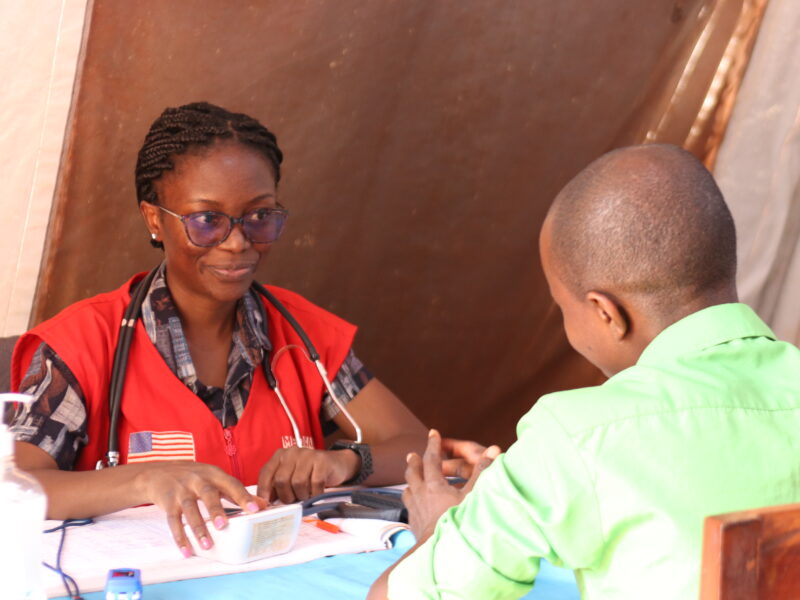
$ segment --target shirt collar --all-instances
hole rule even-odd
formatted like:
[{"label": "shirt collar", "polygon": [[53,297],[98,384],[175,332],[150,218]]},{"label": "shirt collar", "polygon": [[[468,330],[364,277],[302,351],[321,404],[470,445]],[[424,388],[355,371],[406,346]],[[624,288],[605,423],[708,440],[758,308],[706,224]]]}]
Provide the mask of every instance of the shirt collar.
[{"label": "shirt collar", "polygon": [[245,359],[253,368],[262,362],[264,356],[270,352],[272,348],[268,335],[268,324],[264,318],[265,313],[261,308],[261,300],[258,294],[250,289],[237,304],[237,314],[236,331],[234,335],[234,343],[241,344],[240,350]]},{"label": "shirt collar", "polygon": [[764,337],[775,340],[776,336],[748,305],[738,303],[731,303],[711,306],[691,314],[666,328],[654,338],[641,354],[637,364],[659,364],[665,359],[671,359],[679,355],[701,350],[738,339],[753,337]]},{"label": "shirt collar", "polygon": [[[169,355],[168,364],[180,362],[181,350],[187,347],[179,317],[166,284],[166,263],[162,262],[152,282],[143,306],[142,316],[145,327],[152,342],[165,354]],[[259,306],[260,298],[256,292],[249,290],[237,304],[232,347],[229,357],[229,364],[235,363],[238,358],[242,358],[253,368],[260,364],[264,356],[271,351],[272,347],[268,334],[268,325]],[[169,327],[170,352],[157,343],[160,330],[165,335]],[[185,361],[191,362],[187,355]],[[173,370],[178,370],[177,363]],[[173,321],[171,329],[169,321]],[[191,364],[192,374],[194,370]]]}]

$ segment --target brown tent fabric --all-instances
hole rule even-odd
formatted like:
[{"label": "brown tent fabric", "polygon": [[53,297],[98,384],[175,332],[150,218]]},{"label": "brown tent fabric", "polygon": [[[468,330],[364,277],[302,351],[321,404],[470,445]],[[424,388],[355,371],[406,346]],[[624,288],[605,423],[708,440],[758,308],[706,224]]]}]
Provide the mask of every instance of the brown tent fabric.
[{"label": "brown tent fabric", "polygon": [[[159,262],[161,253],[150,248],[134,204],[133,173],[136,153],[148,126],[164,107],[203,99],[256,116],[276,132],[287,159],[279,197],[292,213],[287,233],[273,249],[260,275],[263,281],[291,288],[361,327],[355,348],[362,360],[426,422],[450,435],[506,444],[514,438],[514,424],[542,393],[602,381],[600,374],[568,347],[539,265],[536,235],[557,189],[591,160],[616,145],[651,139],[684,142],[742,11],[742,0],[700,0],[512,2],[405,0],[401,2],[323,1],[232,3],[221,0],[138,1],[132,4],[98,0],[90,3],[78,78],[33,321],[45,319],[73,301],[115,287],[134,272]],[[698,55],[693,49],[703,35],[716,40]],[[687,92],[678,115],[670,111]]]},{"label": "brown tent fabric", "polygon": [[11,391],[10,379],[11,359],[14,346],[19,336],[14,336],[10,337],[4,337],[0,338],[0,393]]}]

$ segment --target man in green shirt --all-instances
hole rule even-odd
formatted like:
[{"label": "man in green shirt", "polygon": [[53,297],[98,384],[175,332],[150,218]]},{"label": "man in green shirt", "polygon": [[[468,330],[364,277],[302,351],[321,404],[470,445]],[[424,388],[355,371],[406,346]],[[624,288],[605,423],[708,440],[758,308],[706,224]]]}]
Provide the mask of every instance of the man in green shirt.
[{"label": "man in green shirt", "polygon": [[598,159],[568,184],[552,204],[540,236],[541,258],[552,296],[561,309],[570,344],[610,377],[603,385],[547,395],[518,423],[518,441],[478,476],[491,457],[487,452],[464,490],[455,490],[441,477],[440,437],[432,432],[424,459],[410,454],[405,498],[419,542],[392,570],[375,583],[369,598],[517,598],[533,586],[541,558],[574,570],[584,599],[692,599],[698,596],[703,520],[707,515],[800,500],[800,350],[779,340],[751,309],[737,302],[734,222],[712,177],[693,156],[673,146],[652,145],[620,149]]}]

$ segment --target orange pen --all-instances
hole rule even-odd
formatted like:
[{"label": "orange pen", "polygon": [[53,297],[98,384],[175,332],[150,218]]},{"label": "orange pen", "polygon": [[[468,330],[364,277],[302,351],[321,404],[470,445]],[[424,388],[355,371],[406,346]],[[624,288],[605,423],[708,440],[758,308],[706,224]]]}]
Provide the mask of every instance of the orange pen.
[{"label": "orange pen", "polygon": [[303,518],[303,522],[314,525],[318,528],[327,531],[331,533],[338,533],[342,530],[336,525],[319,519],[313,518]]}]

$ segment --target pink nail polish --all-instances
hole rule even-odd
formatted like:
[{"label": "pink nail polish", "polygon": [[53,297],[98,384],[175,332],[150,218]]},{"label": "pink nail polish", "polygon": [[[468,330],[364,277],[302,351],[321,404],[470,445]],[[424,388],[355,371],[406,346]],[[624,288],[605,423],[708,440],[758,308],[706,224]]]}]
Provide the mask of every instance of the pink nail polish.
[{"label": "pink nail polish", "polygon": [[216,516],[213,522],[216,529],[221,530],[225,525],[225,521],[223,517],[221,516]]},{"label": "pink nail polish", "polygon": [[208,537],[204,536],[202,536],[199,541],[202,548],[207,550],[211,548],[211,542]]},{"label": "pink nail polish", "polygon": [[191,550],[186,546],[181,546],[180,549],[181,552],[185,559],[186,558],[191,558],[193,554]]},{"label": "pink nail polish", "polygon": [[249,502],[247,505],[247,510],[252,513],[258,512],[259,510],[259,506],[254,502]]}]

